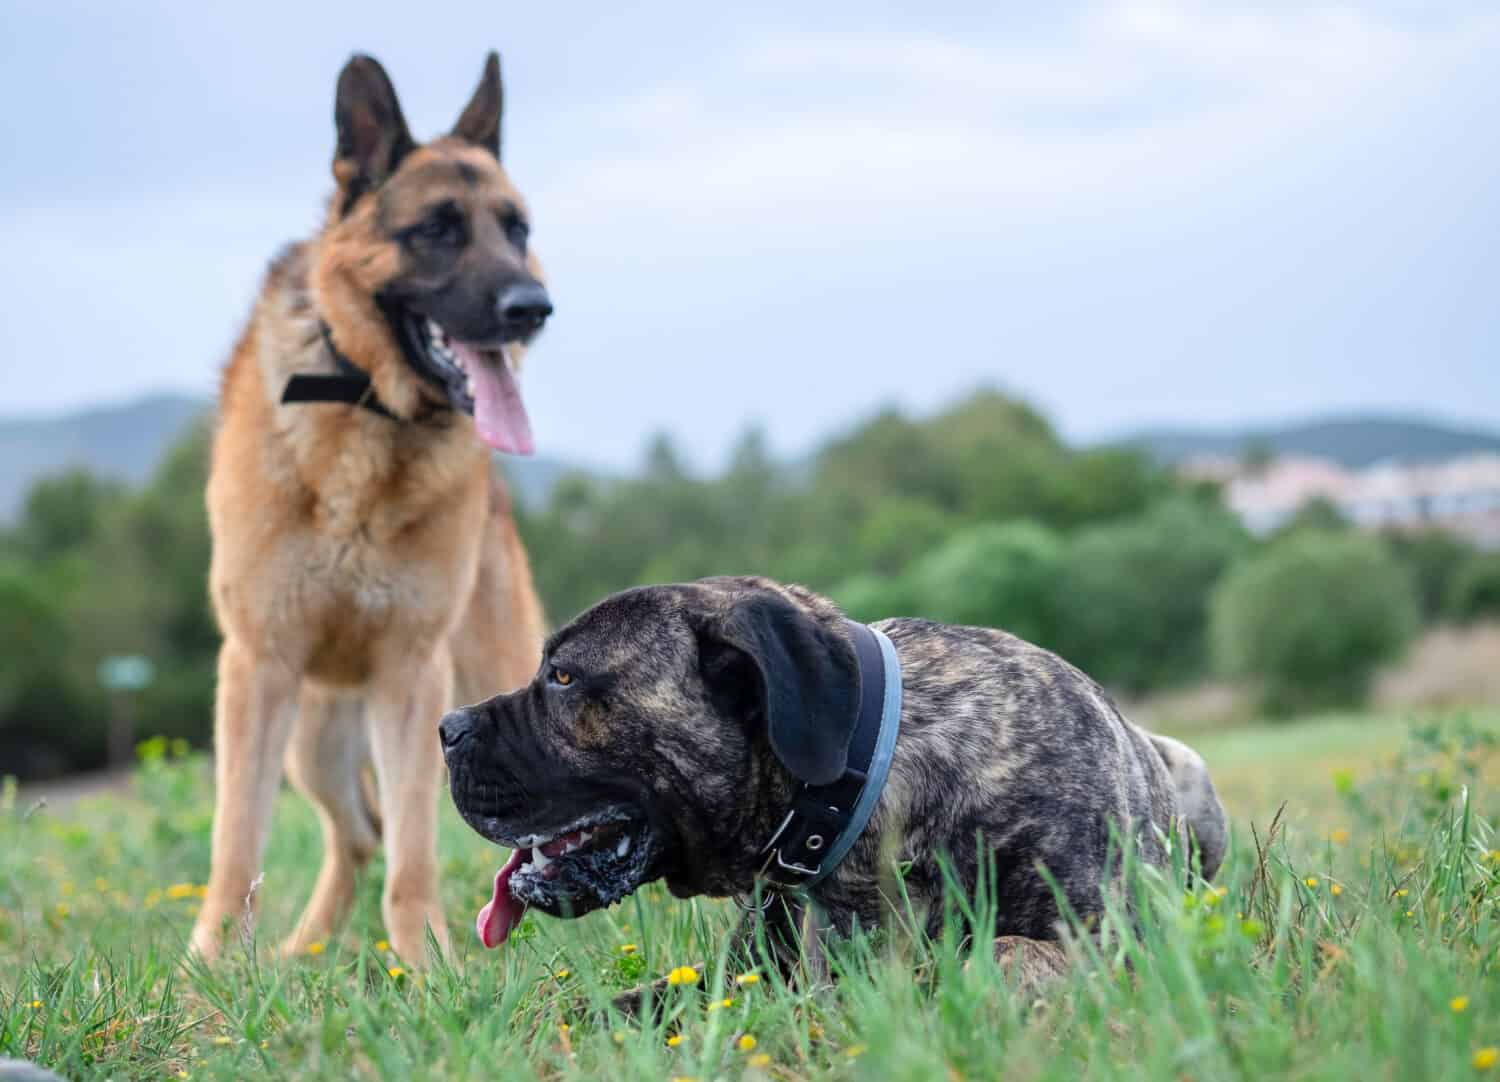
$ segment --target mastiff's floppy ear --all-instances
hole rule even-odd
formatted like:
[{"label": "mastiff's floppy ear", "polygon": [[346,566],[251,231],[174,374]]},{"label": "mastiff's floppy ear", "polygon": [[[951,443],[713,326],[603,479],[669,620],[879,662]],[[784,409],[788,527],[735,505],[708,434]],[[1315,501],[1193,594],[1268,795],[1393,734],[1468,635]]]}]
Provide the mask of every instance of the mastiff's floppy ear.
[{"label": "mastiff's floppy ear", "polygon": [[700,628],[701,655],[710,687],[740,665],[726,664],[725,649],[749,660],[747,692],[764,718],[773,752],[796,778],[812,785],[835,781],[844,772],[859,708],[860,678],[856,653],[851,643],[823,625],[789,599],[772,591],[763,591],[736,601],[725,615]]}]

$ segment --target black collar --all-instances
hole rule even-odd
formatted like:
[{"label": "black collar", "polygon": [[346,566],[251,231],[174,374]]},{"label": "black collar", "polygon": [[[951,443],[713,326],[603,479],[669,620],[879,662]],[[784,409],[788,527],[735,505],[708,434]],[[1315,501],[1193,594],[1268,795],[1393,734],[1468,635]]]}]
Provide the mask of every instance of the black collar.
[{"label": "black collar", "polygon": [[[280,399],[283,404],[319,403],[343,403],[356,405],[391,420],[403,420],[379,399],[368,373],[348,359],[335,345],[328,325],[320,320],[319,329],[325,345],[338,370],[337,374],[315,373],[297,373],[288,378]],[[451,411],[451,406],[428,403],[413,420],[426,421]],[[402,347],[403,359],[407,351]]]},{"label": "black collar", "polygon": [[329,327],[320,321],[319,327],[322,338],[338,370],[338,374],[310,373],[296,373],[288,379],[280,400],[284,404],[315,403],[344,403],[357,405],[389,419],[399,419],[378,399],[368,373],[354,364],[338,350],[333,341]]},{"label": "black collar", "polygon": [[830,873],[866,826],[886,779],[899,724],[901,697],[900,665],[888,639],[859,622],[846,622],[853,638],[860,672],[860,699],[855,730],[851,739],[846,769],[841,777],[826,785],[801,784],[794,795],[790,812],[764,848],[765,860],[762,873],[773,888],[810,888]]}]

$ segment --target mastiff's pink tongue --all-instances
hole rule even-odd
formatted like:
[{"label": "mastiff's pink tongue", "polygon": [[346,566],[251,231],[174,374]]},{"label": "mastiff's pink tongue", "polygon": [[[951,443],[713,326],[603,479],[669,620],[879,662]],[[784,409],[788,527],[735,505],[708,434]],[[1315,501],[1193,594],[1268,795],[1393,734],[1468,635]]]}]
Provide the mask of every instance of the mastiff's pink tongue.
[{"label": "mastiff's pink tongue", "polygon": [[474,416],[479,435],[485,444],[504,453],[530,456],[534,451],[533,436],[515,373],[503,349],[498,360],[491,361],[478,350],[465,343],[454,341],[450,344],[455,356],[469,377],[474,403]]},{"label": "mastiff's pink tongue", "polygon": [[513,928],[519,923],[525,908],[511,893],[508,885],[513,874],[521,865],[527,850],[519,849],[513,851],[508,861],[495,875],[492,899],[482,907],[476,921],[476,929],[484,948],[493,949],[505,942]]}]

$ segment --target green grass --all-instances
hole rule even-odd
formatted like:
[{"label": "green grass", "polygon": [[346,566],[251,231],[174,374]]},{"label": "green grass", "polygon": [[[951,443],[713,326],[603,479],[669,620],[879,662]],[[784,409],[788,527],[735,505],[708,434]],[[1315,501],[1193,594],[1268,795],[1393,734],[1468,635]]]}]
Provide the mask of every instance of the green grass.
[{"label": "green grass", "polygon": [[[74,1079],[418,1078],[1129,1079],[1424,1079],[1484,1077],[1485,1049],[1500,1044],[1500,867],[1488,817],[1499,811],[1484,784],[1495,717],[1460,719],[1415,730],[1399,719],[1344,717],[1197,735],[1238,824],[1235,851],[1215,890],[1186,893],[1161,874],[1131,876],[1146,915],[1135,932],[1118,912],[1105,919],[1102,949],[1080,947],[1076,972],[1033,1004],[1014,994],[985,951],[891,935],[842,945],[833,955],[841,978],[831,985],[785,987],[769,974],[740,985],[724,959],[732,905],[671,900],[657,887],[576,923],[529,918],[505,948],[483,953],[468,930],[500,856],[448,814],[442,826],[444,891],[457,946],[452,960],[416,976],[380,946],[379,874],[365,878],[349,928],[314,957],[276,963],[269,945],[289,928],[316,875],[318,843],[312,814],[290,795],[281,801],[262,894],[264,943],[209,972],[180,963],[206,864],[210,801],[205,762],[156,745],[127,796],[98,797],[56,813],[8,790],[0,811],[0,1055],[31,1057]],[[673,988],[661,1022],[630,1022],[608,1010],[612,994],[683,964],[707,960],[710,985]],[[1287,828],[1258,856],[1249,821],[1263,839],[1282,800]]]}]

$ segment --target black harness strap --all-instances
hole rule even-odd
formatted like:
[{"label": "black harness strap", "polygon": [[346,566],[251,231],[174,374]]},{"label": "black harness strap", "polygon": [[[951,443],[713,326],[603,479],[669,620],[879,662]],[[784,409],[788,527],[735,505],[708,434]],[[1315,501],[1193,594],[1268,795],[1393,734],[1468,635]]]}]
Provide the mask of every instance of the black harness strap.
[{"label": "black harness strap", "polygon": [[825,856],[850,826],[873,761],[881,728],[887,675],[881,647],[874,633],[862,623],[847,621],[856,649],[860,679],[860,695],[856,726],[850,744],[846,769],[841,777],[825,785],[802,784],[795,793],[789,813],[765,847],[766,876],[772,884],[784,887],[809,886],[824,874]]}]

